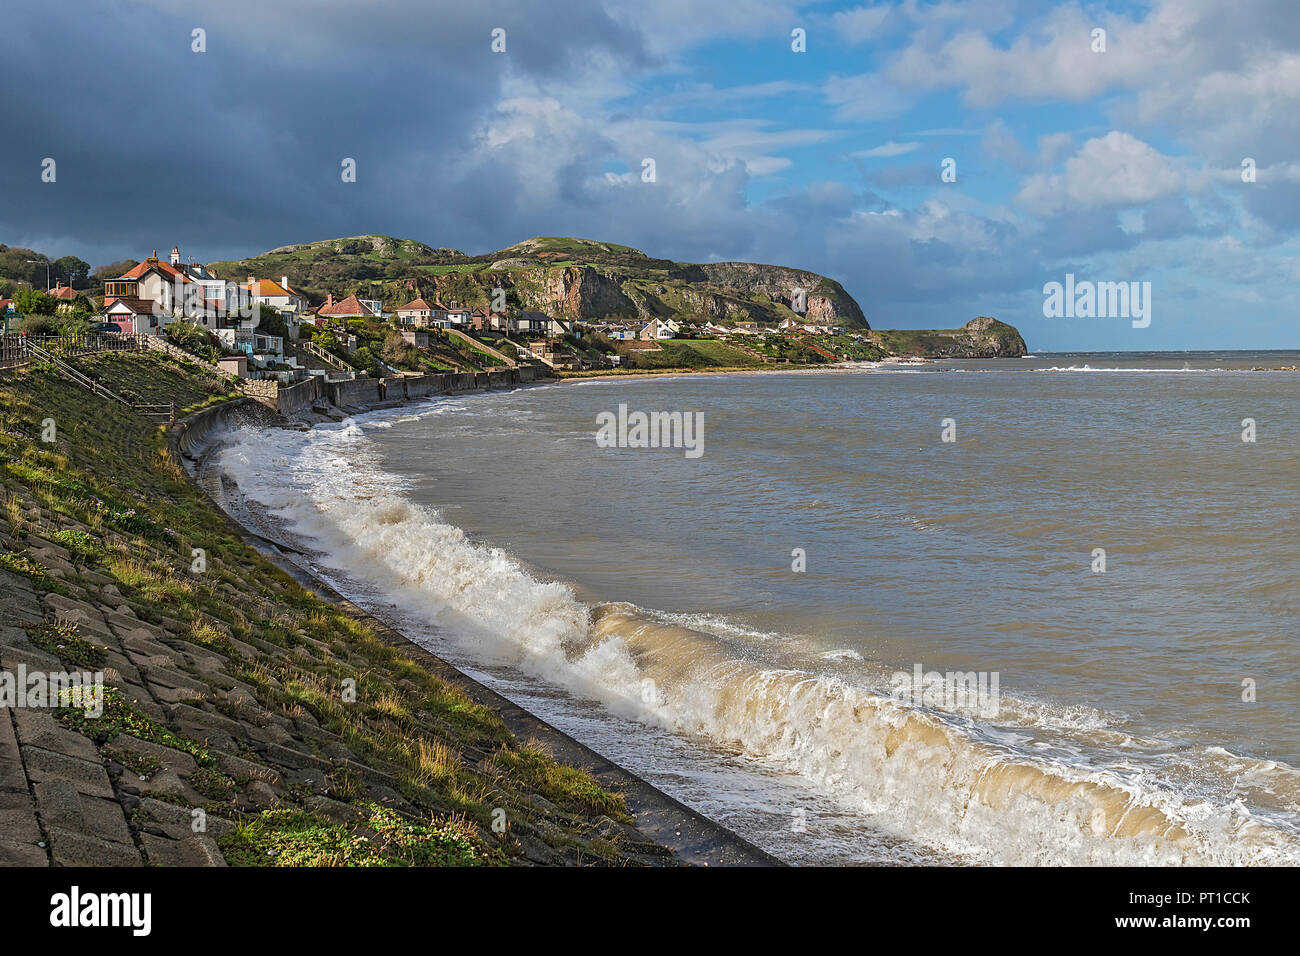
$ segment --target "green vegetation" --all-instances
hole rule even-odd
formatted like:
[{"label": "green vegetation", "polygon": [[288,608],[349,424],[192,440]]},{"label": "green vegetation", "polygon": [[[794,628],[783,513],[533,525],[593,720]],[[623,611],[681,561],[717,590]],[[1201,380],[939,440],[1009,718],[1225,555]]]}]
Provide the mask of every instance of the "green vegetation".
[{"label": "green vegetation", "polygon": [[[624,844],[643,854],[647,845],[609,822],[628,819],[625,802],[578,768],[563,765],[534,744],[517,741],[499,715],[412,658],[420,652],[375,624],[362,622],[313,594],[254,550],[188,481],[158,427],[39,366],[0,381],[0,569],[16,572],[39,593],[56,590],[110,612],[122,604],[156,633],[171,660],[153,664],[179,672],[200,688],[166,709],[145,700],[151,690],[111,677],[100,718],[72,706],[57,711],[58,720],[96,744],[107,765],[145,778],[182,780],[156,796],[183,806],[200,806],[225,821],[218,844],[230,863],[241,865],[483,865],[539,858],[559,862],[615,860]],[[147,353],[74,358],[77,367],[113,388],[154,402],[167,395],[186,405],[211,400],[212,379],[163,354]],[[70,664],[92,668],[106,652],[98,634],[55,622],[27,630],[32,642]],[[181,716],[192,709],[247,727],[248,750],[191,733]],[[18,539],[50,541],[67,550],[76,565],[57,580],[31,552],[15,550]],[[325,768],[318,780],[299,781],[273,759],[281,741]],[[198,769],[140,754],[131,737],[190,755]],[[58,442],[40,442],[41,422],[50,417],[58,424]],[[193,547],[206,553],[204,573],[191,570]],[[505,811],[506,831],[494,828],[496,812]],[[100,598],[106,577],[117,591]],[[266,764],[265,779],[246,768]]]},{"label": "green vegetation", "polygon": [[89,716],[83,708],[75,707],[60,708],[55,714],[61,722],[100,744],[108,743],[123,734],[190,754],[200,765],[209,764],[212,758],[206,747],[186,737],[173,732],[140,710],[117,688],[104,686],[104,713],[98,716]]},{"label": "green vegetation", "polygon": [[973,357],[1018,356],[1026,353],[1026,346],[1020,334],[1013,326],[988,317],[978,317],[959,329],[943,330],[878,330],[871,333],[873,341],[892,354],[903,356],[946,357]]},{"label": "green vegetation", "polygon": [[588,774],[557,763],[536,747],[526,746],[513,751],[502,749],[493,756],[494,763],[514,776],[514,778],[553,802],[572,811],[602,814],[627,822],[632,821],[625,800],[621,795],[611,794],[596,785]]},{"label": "green vegetation", "polygon": [[866,325],[860,308],[838,283],[813,273],[779,267],[741,263],[692,264],[652,258],[628,246],[570,237],[535,237],[497,251],[476,256],[386,236],[362,236],[283,247],[249,259],[210,265],[219,275],[289,275],[297,288],[319,304],[330,291],[338,298],[353,293],[382,300],[390,310],[416,297],[477,307],[487,305],[495,287],[505,289],[507,308],[536,310],[581,320],[667,316],[701,321],[719,315],[774,324],[793,314],[788,307],[792,287],[801,287],[829,302],[846,325]]},{"label": "green vegetation", "polygon": [[97,539],[88,533],[73,529],[62,529],[51,534],[48,539],[67,549],[74,560],[84,565],[97,565],[103,562],[105,554]]},{"label": "green vegetation", "polygon": [[461,819],[451,818],[432,824],[414,823],[375,803],[362,804],[366,816],[356,824],[338,824],[304,810],[286,809],[269,810],[241,822],[234,830],[219,841],[227,860],[234,866],[381,866],[469,866],[498,865],[506,861],[500,850],[485,847],[474,828]]},{"label": "green vegetation", "polygon": [[52,621],[27,629],[27,633],[33,644],[59,658],[62,663],[72,668],[96,669],[102,667],[106,660],[104,649],[77,635],[75,627],[60,621]]},{"label": "green vegetation", "polygon": [[626,369],[649,369],[684,368],[693,369],[746,368],[762,366],[762,360],[745,351],[721,341],[701,339],[697,340],[667,340],[659,342],[660,350],[656,351],[626,349],[622,351]]}]

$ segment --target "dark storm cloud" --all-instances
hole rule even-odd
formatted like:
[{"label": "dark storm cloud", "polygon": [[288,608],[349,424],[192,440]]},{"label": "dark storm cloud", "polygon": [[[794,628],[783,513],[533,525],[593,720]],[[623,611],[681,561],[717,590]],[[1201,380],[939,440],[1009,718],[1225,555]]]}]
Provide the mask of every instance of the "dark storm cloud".
[{"label": "dark storm cloud", "polygon": [[[291,242],[379,231],[445,244],[462,239],[439,228],[449,206],[466,212],[464,191],[446,173],[498,99],[507,70],[539,79],[570,73],[586,56],[611,55],[634,69],[649,62],[639,38],[611,20],[594,0],[557,4],[288,2],[179,5],[142,2],[42,4],[23,1],[6,7],[5,82],[0,109],[7,148],[0,152],[0,241],[40,243],[41,251],[103,260],[175,243],[208,260]],[[508,54],[494,55],[488,47],[494,27],[506,29]],[[339,165],[346,156],[357,161],[357,183],[342,184]],[[57,183],[39,182],[44,157],[57,161]],[[192,52],[191,30],[206,29],[207,53]]]}]

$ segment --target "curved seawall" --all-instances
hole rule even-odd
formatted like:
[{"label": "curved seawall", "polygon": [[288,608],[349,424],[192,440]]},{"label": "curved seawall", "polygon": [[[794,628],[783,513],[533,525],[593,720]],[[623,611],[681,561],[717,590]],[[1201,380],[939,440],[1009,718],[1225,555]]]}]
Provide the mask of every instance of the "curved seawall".
[{"label": "curved seawall", "polygon": [[[409,638],[361,608],[286,554],[286,546],[248,527],[236,515],[242,512],[236,490],[228,487],[217,469],[208,467],[208,456],[236,429],[274,430],[287,424],[287,420],[257,400],[245,398],[206,408],[177,423],[167,434],[172,453],[187,463],[187,473],[220,512],[244,529],[244,540],[304,585],[374,629],[378,635],[431,672],[466,692],[472,699],[496,712],[518,739],[538,742],[558,760],[586,769],[604,788],[623,794],[639,831],[667,848],[683,863],[710,866],[778,866],[781,862],[560,731],[413,642]],[[422,387],[463,390],[492,387],[492,373],[478,373],[483,376],[426,376],[439,381],[404,380]],[[370,391],[346,389],[335,394],[354,397],[371,395]],[[497,381],[508,387],[513,376],[502,372]]]}]

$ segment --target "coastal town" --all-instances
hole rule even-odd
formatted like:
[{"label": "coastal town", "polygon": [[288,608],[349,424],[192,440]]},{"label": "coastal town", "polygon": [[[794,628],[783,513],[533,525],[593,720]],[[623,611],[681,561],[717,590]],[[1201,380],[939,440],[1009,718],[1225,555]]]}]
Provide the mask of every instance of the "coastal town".
[{"label": "coastal town", "polygon": [[[607,315],[577,318],[525,308],[498,287],[484,304],[469,305],[434,295],[380,298],[345,282],[321,297],[302,292],[294,276],[222,275],[200,262],[185,260],[178,245],[165,258],[154,252],[114,274],[90,278],[87,268],[66,277],[45,270],[50,283],[43,289],[26,282],[0,279],[0,362],[14,363],[31,345],[67,343],[87,336],[133,338],[147,347],[175,349],[246,382],[269,382],[287,388],[310,379],[396,378],[437,373],[481,372],[529,366],[542,376],[683,368],[813,365],[881,357],[867,330],[818,323],[792,312],[773,325],[744,318],[729,322],[697,317]],[[800,290],[793,290],[790,302],[797,307]]]}]

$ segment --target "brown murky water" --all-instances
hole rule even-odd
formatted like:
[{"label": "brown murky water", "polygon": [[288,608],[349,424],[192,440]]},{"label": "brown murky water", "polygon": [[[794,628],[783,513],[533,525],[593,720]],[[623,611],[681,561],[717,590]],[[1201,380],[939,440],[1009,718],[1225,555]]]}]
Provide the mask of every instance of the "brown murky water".
[{"label": "brown murky water", "polygon": [[[948,860],[1027,863],[1293,862],[1299,861],[1300,551],[1295,535],[1300,485],[1300,373],[1246,369],[1300,364],[1299,355],[1228,353],[1223,355],[1054,356],[837,373],[597,381],[446,400],[288,439],[277,458],[249,435],[223,459],[247,496],[259,500],[361,596],[402,616],[442,652],[497,682],[544,716],[787,859],[806,861]],[[698,458],[670,448],[600,448],[593,439],[598,414],[628,410],[702,412],[705,438]],[[910,699],[895,673],[995,674],[997,699],[976,711],[947,699]],[[1243,419],[1253,419],[1256,441],[1242,441]]]}]

